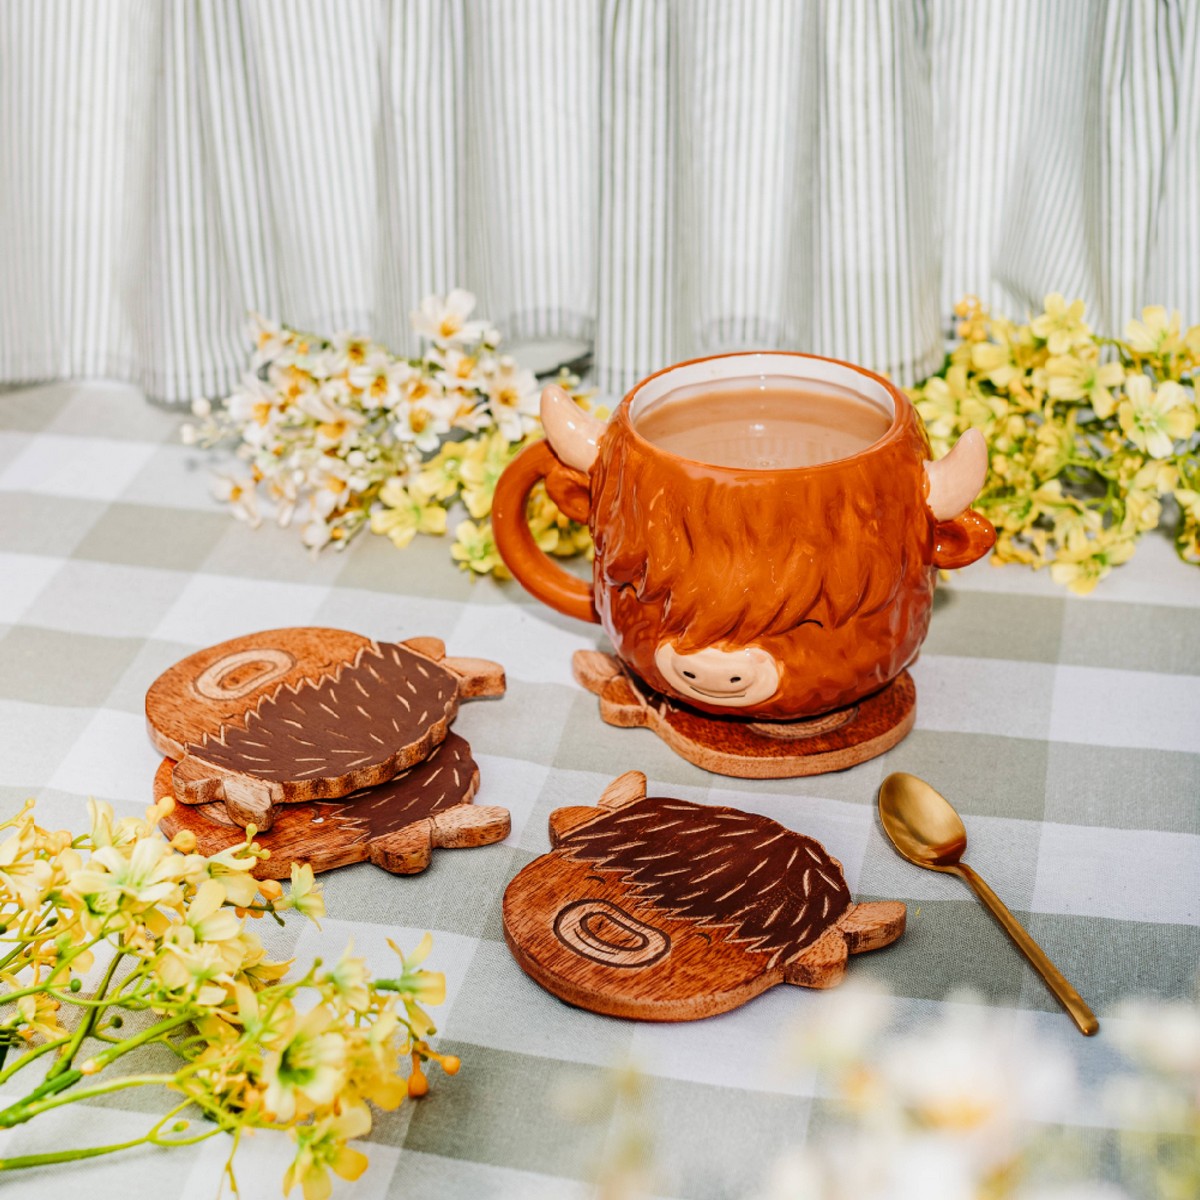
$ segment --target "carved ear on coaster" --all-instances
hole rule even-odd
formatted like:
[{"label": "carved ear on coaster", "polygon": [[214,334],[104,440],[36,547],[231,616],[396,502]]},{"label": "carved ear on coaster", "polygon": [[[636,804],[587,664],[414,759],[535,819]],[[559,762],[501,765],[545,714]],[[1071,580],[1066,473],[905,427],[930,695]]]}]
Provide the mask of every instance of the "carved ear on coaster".
[{"label": "carved ear on coaster", "polygon": [[468,657],[446,657],[444,641],[431,637],[415,637],[399,643],[454,673],[459,678],[459,698],[464,700],[485,697],[496,697],[504,695],[506,690],[506,678],[504,668],[499,664],[487,659]]},{"label": "carved ear on coaster", "polygon": [[906,928],[906,906],[899,901],[852,903],[833,925],[785,967],[785,982],[815,989],[826,989],[838,985],[844,976],[849,955],[881,948],[898,939]]},{"label": "carved ear on coaster", "polygon": [[548,820],[548,828],[551,845],[555,847],[573,831],[601,816],[646,798],[647,790],[647,779],[643,772],[631,770],[614,779],[604,790],[596,806],[568,806],[552,810]]}]

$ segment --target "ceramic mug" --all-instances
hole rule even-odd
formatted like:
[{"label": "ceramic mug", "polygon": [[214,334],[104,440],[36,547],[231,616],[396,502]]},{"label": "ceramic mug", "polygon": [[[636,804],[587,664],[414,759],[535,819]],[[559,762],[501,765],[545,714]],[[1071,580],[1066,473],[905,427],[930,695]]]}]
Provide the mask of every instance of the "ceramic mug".
[{"label": "ceramic mug", "polygon": [[[498,551],[513,574],[531,594],[564,614],[602,624],[622,662],[653,689],[704,712],[778,721],[808,718],[852,704],[887,685],[914,659],[927,632],[937,571],[973,563],[993,546],[996,531],[970,506],[987,476],[987,448],[979,431],[967,431],[947,457],[932,463],[924,427],[906,395],[883,377],[849,363],[791,352],[721,355],[672,366],[642,381],[623,399],[607,425],[582,410],[556,385],[544,390],[540,409],[547,438],[528,447],[507,467],[495,490],[492,521]],[[878,408],[885,433],[853,454],[808,466],[763,469],[714,465],[672,453],[639,432],[639,422],[671,397],[768,377],[851,396]],[[544,477],[549,494],[569,517],[588,523],[596,549],[590,584],[564,570],[537,547],[524,516],[529,492]]]}]

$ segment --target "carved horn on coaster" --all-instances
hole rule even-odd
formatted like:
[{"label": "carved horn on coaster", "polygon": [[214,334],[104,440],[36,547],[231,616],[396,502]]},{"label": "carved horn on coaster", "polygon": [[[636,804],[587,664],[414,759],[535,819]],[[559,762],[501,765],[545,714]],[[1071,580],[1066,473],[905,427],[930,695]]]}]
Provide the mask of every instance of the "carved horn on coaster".
[{"label": "carved horn on coaster", "polygon": [[599,440],[606,428],[605,423],[586,412],[558,385],[551,385],[542,390],[540,412],[547,439],[558,458],[564,463],[584,472],[588,471],[596,457]]},{"label": "carved horn on coaster", "polygon": [[925,462],[925,469],[928,481],[926,504],[935,520],[939,522],[954,520],[965,511],[983,488],[988,466],[987,446],[982,433],[976,429],[967,429],[946,456],[939,460]]}]

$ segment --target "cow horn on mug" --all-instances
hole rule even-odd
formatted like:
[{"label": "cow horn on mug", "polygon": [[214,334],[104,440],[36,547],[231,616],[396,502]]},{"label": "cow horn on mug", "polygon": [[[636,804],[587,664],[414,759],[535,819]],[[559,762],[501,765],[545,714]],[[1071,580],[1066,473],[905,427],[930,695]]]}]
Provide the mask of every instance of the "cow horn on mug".
[{"label": "cow horn on mug", "polygon": [[[909,399],[889,381],[849,364],[783,352],[718,357],[669,368],[635,386],[607,423],[582,410],[559,386],[546,387],[540,404],[547,442],[529,447],[509,466],[497,490],[493,519],[498,550],[523,586],[560,612],[603,624],[621,661],[651,688],[703,712],[781,721],[809,718],[853,704],[885,687],[914,659],[927,632],[937,571],[969,565],[995,542],[993,526],[968,507],[984,486],[989,457],[982,434],[970,429],[943,460],[930,461],[927,437]],[[523,522],[525,496],[542,477],[552,497],[586,517],[596,547],[591,583],[572,577],[538,550]]]}]

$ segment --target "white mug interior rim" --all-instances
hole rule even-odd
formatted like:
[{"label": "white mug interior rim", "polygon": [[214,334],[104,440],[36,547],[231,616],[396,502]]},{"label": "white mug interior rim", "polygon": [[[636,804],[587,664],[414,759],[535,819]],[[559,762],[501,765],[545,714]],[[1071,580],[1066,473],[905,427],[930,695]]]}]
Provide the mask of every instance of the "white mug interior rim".
[{"label": "white mug interior rim", "polygon": [[781,377],[804,383],[825,384],[850,391],[875,405],[891,419],[896,416],[893,396],[880,381],[852,366],[835,361],[801,354],[769,352],[748,352],[697,360],[665,369],[638,385],[630,395],[629,418],[635,422],[651,407],[680,389],[700,384],[742,379]]},{"label": "white mug interior rim", "polygon": [[[678,390],[706,383],[773,378],[784,378],[814,385],[819,389],[823,385],[850,392],[878,408],[889,420],[888,431],[853,455],[791,470],[809,471],[840,465],[869,453],[886,441],[894,432],[900,417],[893,394],[883,381],[862,369],[834,360],[797,353],[751,351],[694,360],[664,369],[636,386],[625,399],[627,415],[636,436],[642,437],[637,428],[639,419],[660,402],[666,401]],[[733,469],[704,463],[711,469],[720,471]],[[660,453],[671,453],[656,446]]]}]

